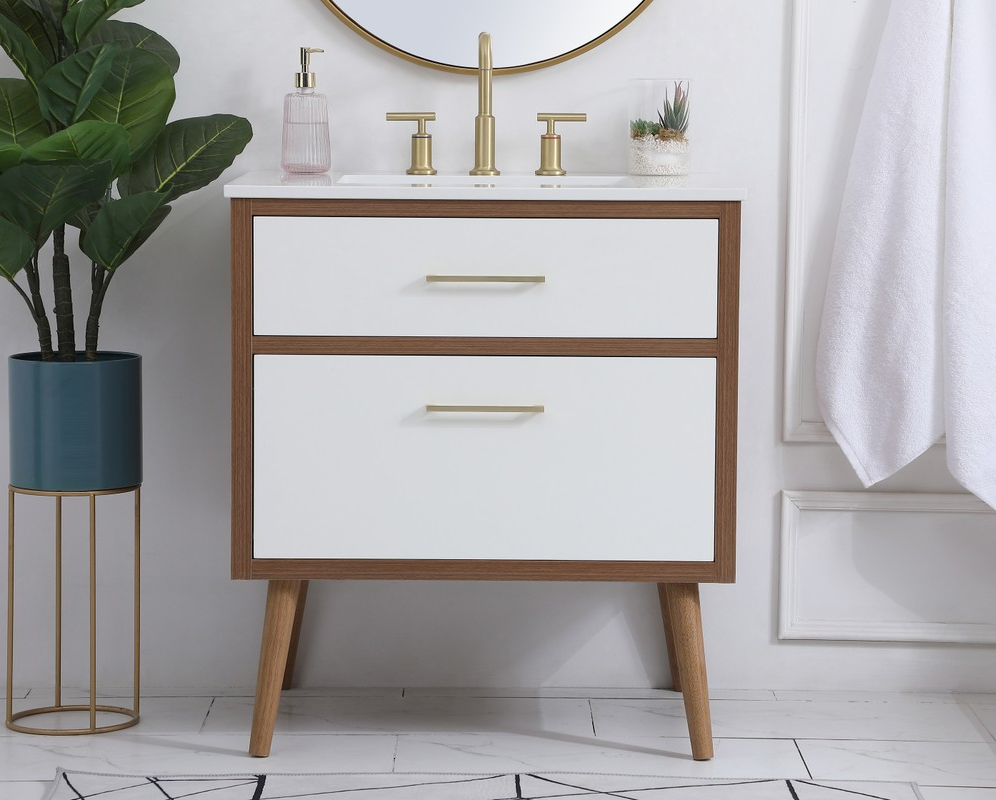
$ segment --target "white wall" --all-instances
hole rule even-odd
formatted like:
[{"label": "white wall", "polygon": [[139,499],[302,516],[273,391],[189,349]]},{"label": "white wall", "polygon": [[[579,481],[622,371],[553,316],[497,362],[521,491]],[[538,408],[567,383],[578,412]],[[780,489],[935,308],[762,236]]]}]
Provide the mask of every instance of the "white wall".
[{"label": "white wall", "polygon": [[[508,173],[533,171],[538,158],[537,111],[586,111],[588,124],[564,126],[564,166],[572,172],[625,172],[627,81],[634,77],[687,77],[693,80],[694,168],[749,190],[744,208],[740,394],[739,583],[702,588],[711,684],[731,688],[845,688],[996,689],[991,648],[777,641],[779,492],[783,489],[857,488],[835,446],[781,444],[782,355],[792,0],[657,0],[635,23],[597,50],[554,68],[495,79],[499,168]],[[144,579],[143,681],[146,686],[247,686],[254,681],[265,586],[229,581],[229,367],[228,212],[219,184],[177,202],[171,218],[113,285],[104,311],[103,348],[136,350],[145,356],[146,472],[143,500]],[[667,674],[655,589],[651,585],[338,582],[313,585],[300,662],[300,679],[310,685],[662,686]],[[278,166],[282,94],[289,90],[300,44],[325,47],[315,66],[331,107],[334,168],[340,171],[393,171],[408,165],[408,128],[383,121],[385,111],[435,109],[435,162],[440,171],[465,171],[472,165],[475,79],[422,69],[390,56],[350,32],[316,0],[170,0],[136,7],[127,16],[166,35],[183,56],[174,117],[229,111],[247,116],[256,138],[229,174]],[[32,348],[31,325],[14,292],[0,295],[0,337],[9,353]],[[18,650],[17,683],[38,683],[48,662],[27,649]],[[40,630],[49,618],[25,607],[23,630]],[[32,571],[40,558],[27,553],[25,562]],[[933,488],[933,472],[915,488]],[[126,680],[109,667],[107,681]],[[124,555],[108,554],[123,569]],[[25,536],[24,551],[39,545]],[[15,74],[5,62],[0,74]]]}]

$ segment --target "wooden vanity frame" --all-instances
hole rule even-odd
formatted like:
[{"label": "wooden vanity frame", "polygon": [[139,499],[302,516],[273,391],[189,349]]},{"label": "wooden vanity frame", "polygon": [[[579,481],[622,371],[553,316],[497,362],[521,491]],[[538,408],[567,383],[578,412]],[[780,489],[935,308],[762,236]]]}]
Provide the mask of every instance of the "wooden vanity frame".
[{"label": "wooden vanity frame", "polygon": [[[698,587],[702,583],[735,581],[736,478],[740,201],[507,201],[299,199],[232,198],[231,203],[232,250],[232,578],[269,580],[249,754],[268,756],[282,687],[290,687],[309,580],[323,579],[428,580],[630,581],[657,582],[673,686],[683,693],[694,759],[711,759],[713,752]],[[438,355],[708,357],[717,359],[714,561],[706,562],[331,559],[258,559],[253,557],[253,356],[261,354],[352,355]],[[717,337],[713,339],[254,336],[252,326],[253,218],[257,216],[334,216],[361,217],[715,219],[719,221]]]}]

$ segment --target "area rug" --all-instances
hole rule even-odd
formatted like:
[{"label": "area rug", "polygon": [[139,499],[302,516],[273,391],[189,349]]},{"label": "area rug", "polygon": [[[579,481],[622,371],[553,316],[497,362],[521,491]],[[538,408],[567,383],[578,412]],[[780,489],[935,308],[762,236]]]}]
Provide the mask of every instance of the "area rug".
[{"label": "area rug", "polygon": [[45,800],[269,800],[290,800],[330,798],[337,800],[541,800],[563,798],[634,800],[923,800],[913,783],[855,782],[825,782],[799,779],[783,780],[725,780],[668,778],[649,776],[565,773],[517,773],[484,775],[430,774],[330,774],[320,775],[252,774],[221,776],[125,776],[60,770]]}]

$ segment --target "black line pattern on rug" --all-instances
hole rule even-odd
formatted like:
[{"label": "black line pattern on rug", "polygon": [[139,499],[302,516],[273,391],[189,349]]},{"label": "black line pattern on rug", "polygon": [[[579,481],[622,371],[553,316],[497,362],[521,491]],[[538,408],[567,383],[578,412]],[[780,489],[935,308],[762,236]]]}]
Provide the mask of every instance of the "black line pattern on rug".
[{"label": "black line pattern on rug", "polygon": [[[266,800],[294,800],[298,798],[316,797],[357,792],[380,791],[387,789],[404,789],[454,784],[475,783],[509,777],[509,774],[496,774],[492,775],[478,776],[454,780],[448,780],[430,781],[406,784],[393,784],[386,786],[355,787],[351,788],[326,790],[317,792],[311,792],[288,795],[277,795],[271,796]],[[506,798],[493,798],[493,800],[509,800]]]},{"label": "black line pattern on rug", "polygon": [[177,799],[172,797],[160,786],[158,778],[152,777],[148,777],[147,775],[146,779],[149,783],[157,788],[162,794],[166,800],[175,800]]},{"label": "black line pattern on rug", "polygon": [[887,798],[841,787],[835,787],[804,780],[800,780],[796,782],[808,785],[829,790],[862,797],[871,798],[871,800],[889,800]]},{"label": "black line pattern on rug", "polygon": [[[214,786],[210,788],[177,796],[176,800],[184,800],[198,795],[238,788],[244,786],[252,786],[257,785],[259,776],[254,776],[243,778],[172,778],[155,778],[159,783],[181,781],[185,783],[211,783],[216,784],[222,780],[235,780],[236,782],[227,784],[223,786]],[[115,793],[128,791],[149,785],[150,778],[146,777],[139,782],[121,786],[84,796],[80,795],[80,800],[92,800],[111,795]]]},{"label": "black line pattern on rug", "polygon": [[[340,788],[266,796],[265,800],[298,800],[352,793],[414,789],[448,785],[469,784],[505,779],[514,780],[514,798],[506,793],[482,795],[481,800],[561,800],[568,798],[613,798],[617,800],[640,800],[641,793],[691,789],[722,789],[737,786],[768,784],[785,786],[790,800],[800,800],[795,785],[803,785],[875,800],[890,800],[882,796],[808,780],[787,780],[761,779],[707,783],[686,783],[671,785],[656,785],[651,781],[632,788],[600,789],[559,780],[542,774],[528,773],[503,773],[432,781]],[[252,790],[251,800],[263,800],[267,779],[265,774],[193,778],[148,776],[136,783],[134,776],[120,776],[126,784],[85,795],[75,786],[66,772],[62,772],[63,782],[73,794],[71,800],[87,800],[106,799],[115,793],[148,787],[153,794],[142,795],[150,800],[181,800],[241,789]],[[522,782],[523,777],[552,786],[550,793],[536,794],[524,793]],[[165,789],[172,784],[201,784],[205,787],[174,796]],[[577,791],[569,792],[552,792],[554,786]],[[280,791],[284,786],[271,781],[270,788]],[[292,779],[296,776],[269,776]],[[615,776],[622,779],[639,776]]]},{"label": "black line pattern on rug", "polygon": [[[538,780],[580,790],[580,794],[568,794],[534,795],[524,800],[545,800],[552,798],[582,797],[590,795],[626,798],[626,800],[639,800],[635,798],[629,798],[619,792],[636,793],[654,791],[667,791],[685,789],[715,788],[759,784],[770,784],[780,782],[770,779],[759,779],[736,781],[726,781],[715,783],[682,784],[667,786],[658,786],[654,785],[615,791],[594,789],[561,782],[540,774],[531,774],[527,776]],[[820,784],[810,784],[818,788]]]},{"label": "black line pattern on rug", "polygon": [[[581,790],[585,794],[599,794],[604,796],[622,798],[622,800],[636,800],[628,796],[607,790],[599,792],[589,788],[554,780],[537,774],[530,774],[529,777],[537,780],[543,782]],[[555,795],[559,797],[567,797],[572,795]],[[535,800],[540,796],[529,798],[529,800]],[[629,791],[640,791],[638,790],[626,790]]]},{"label": "black line pattern on rug", "polygon": [[70,781],[68,776],[63,772],[63,778],[65,783],[76,796],[80,800],[86,800],[83,795],[80,794]]}]

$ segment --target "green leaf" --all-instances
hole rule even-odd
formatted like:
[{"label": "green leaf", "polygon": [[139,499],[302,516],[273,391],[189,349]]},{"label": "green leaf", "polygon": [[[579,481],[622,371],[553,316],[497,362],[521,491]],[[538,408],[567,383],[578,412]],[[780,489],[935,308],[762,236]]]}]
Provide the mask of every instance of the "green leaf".
[{"label": "green leaf", "polygon": [[174,47],[164,37],[137,23],[109,20],[95,27],[82,43],[80,47],[88,47],[100,44],[113,42],[151,52],[159,57],[167,64],[172,74],[176,74],[180,65],[180,57]]},{"label": "green leaf", "polygon": [[78,44],[88,37],[94,28],[122,9],[139,5],[144,0],[80,0],[70,8],[63,22],[63,28],[70,41]]},{"label": "green leaf", "polygon": [[175,99],[175,87],[171,71],[160,58],[146,51],[135,48],[124,49],[116,58],[110,74],[81,118],[118,123],[127,129],[131,136],[132,158],[136,158],[150,146],[164,127]]},{"label": "green leaf", "polygon": [[39,94],[39,101],[42,113],[49,119],[66,127],[77,121],[106,81],[112,70],[115,58],[120,51],[120,46],[115,44],[105,44],[83,50],[59,62],[46,73],[41,82]]},{"label": "green leaf", "polygon": [[0,275],[11,281],[16,275],[28,262],[34,252],[34,245],[29,235],[17,225],[0,217]]},{"label": "green leaf", "polygon": [[102,207],[102,201],[96,201],[83,207],[67,221],[67,224],[72,226],[83,232],[87,231]]},{"label": "green leaf", "polygon": [[24,146],[29,146],[45,137],[48,132],[48,128],[39,108],[35,93],[28,82],[22,79],[0,79],[0,144],[18,144]]},{"label": "green leaf", "polygon": [[0,0],[0,13],[15,23],[25,32],[41,53],[49,65],[54,64],[58,57],[58,30],[45,15],[34,10],[22,0]]},{"label": "green leaf", "polygon": [[0,15],[0,45],[28,81],[36,91],[44,73],[48,70],[50,63],[43,55],[31,38],[18,24],[5,15]]},{"label": "green leaf", "polygon": [[8,144],[4,145],[0,145],[0,174],[18,164],[23,154],[23,149],[20,145],[14,144]]},{"label": "green leaf", "polygon": [[218,178],[244,149],[252,137],[252,130],[248,121],[238,116],[220,114],[180,120],[168,124],[157,139],[154,146],[133,164],[130,171],[119,179],[119,191],[124,195],[133,195],[143,192],[166,192],[170,202],[177,197],[205,186]]},{"label": "green leaf", "polygon": [[33,10],[47,19],[55,21],[58,13],[54,4],[49,0],[21,0],[23,4],[29,7]]},{"label": "green leaf", "polygon": [[87,232],[81,237],[80,246],[84,253],[108,271],[114,271],[137,250],[161,224],[171,209],[165,205],[167,195],[154,192],[146,192],[106,203],[93,220]]},{"label": "green leaf", "polygon": [[130,159],[129,136],[126,130],[118,124],[90,120],[77,123],[48,137],[26,149],[22,158],[23,163],[77,163],[90,164],[105,161],[111,161],[112,176],[118,175],[128,166]]},{"label": "green leaf", "polygon": [[19,164],[0,175],[0,214],[21,227],[39,248],[48,238],[54,229],[70,220],[80,209],[103,197],[112,178],[110,161],[91,165],[53,165]]}]

